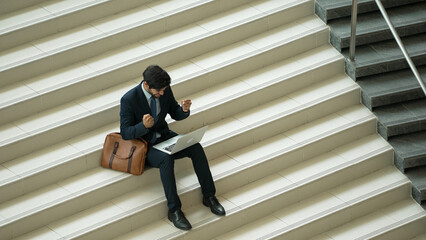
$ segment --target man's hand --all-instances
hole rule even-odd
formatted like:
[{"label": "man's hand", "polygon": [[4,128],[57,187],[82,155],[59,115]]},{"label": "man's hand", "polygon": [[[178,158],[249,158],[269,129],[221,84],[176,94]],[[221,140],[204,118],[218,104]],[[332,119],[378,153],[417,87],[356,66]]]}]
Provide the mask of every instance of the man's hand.
[{"label": "man's hand", "polygon": [[192,103],[190,99],[185,99],[184,101],[183,99],[181,103],[182,107],[182,108],[184,112],[188,112],[190,109],[190,107]]},{"label": "man's hand", "polygon": [[151,128],[154,124],[154,118],[149,114],[145,114],[143,117],[143,124],[145,127],[146,128]]}]

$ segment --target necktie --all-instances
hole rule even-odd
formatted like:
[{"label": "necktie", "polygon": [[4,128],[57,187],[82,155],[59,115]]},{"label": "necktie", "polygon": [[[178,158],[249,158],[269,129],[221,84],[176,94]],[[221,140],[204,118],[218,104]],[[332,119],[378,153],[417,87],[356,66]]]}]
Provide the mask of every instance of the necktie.
[{"label": "necktie", "polygon": [[[154,125],[157,119],[157,112],[156,114],[157,110],[156,101],[155,97],[151,96],[150,101],[151,115],[154,119]],[[157,136],[156,132],[153,132],[153,136],[151,140],[151,143],[154,143],[156,141],[157,137]]]}]

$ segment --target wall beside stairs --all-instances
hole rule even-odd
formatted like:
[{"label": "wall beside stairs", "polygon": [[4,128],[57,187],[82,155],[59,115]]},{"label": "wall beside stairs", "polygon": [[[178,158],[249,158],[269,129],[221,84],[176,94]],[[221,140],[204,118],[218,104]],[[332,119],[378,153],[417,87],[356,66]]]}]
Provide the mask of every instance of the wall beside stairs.
[{"label": "wall beside stairs", "polygon": [[[345,0],[330,1],[316,0],[316,13],[330,26],[331,44],[346,57],[346,73],[361,86],[362,96],[362,102],[378,117],[378,131],[395,148],[395,165],[413,181],[413,197],[426,208],[426,191],[426,100],[425,95],[389,29],[375,2],[368,0],[359,2],[359,11],[357,25],[356,46],[356,56],[355,61],[350,61],[348,57],[350,38],[351,5],[353,1]],[[383,0],[382,2],[395,28],[424,81],[426,77],[426,2],[421,0],[399,1],[391,1]]]},{"label": "wall beside stairs", "polygon": [[[393,164],[394,149],[377,131],[377,117],[361,102],[362,90],[345,72],[345,57],[330,44],[330,28],[316,16],[314,0],[69,0],[0,0],[0,239],[293,239],[421,239],[426,237],[426,212],[411,197],[412,183]],[[208,130],[201,143],[205,149],[218,190],[217,196],[228,212],[226,217],[217,217],[201,204],[201,191],[189,159],[177,160],[175,169],[178,189],[183,205],[183,210],[194,228],[187,232],[174,228],[166,216],[167,209],[158,171],[151,168],[139,177],[102,168],[99,164],[105,135],[119,130],[119,101],[122,95],[141,81],[141,74],[145,67],[154,63],[161,65],[171,74],[175,98],[192,98],[191,116],[184,121],[167,120],[173,130],[184,133],[209,124]]]}]

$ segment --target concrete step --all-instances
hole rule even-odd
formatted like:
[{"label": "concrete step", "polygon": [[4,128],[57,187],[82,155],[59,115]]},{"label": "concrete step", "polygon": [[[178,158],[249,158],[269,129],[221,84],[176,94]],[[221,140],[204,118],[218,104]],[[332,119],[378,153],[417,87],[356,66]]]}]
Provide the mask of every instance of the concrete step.
[{"label": "concrete step", "polygon": [[[362,90],[362,102],[371,110],[377,107],[418,99],[425,97],[420,85],[410,68],[404,70],[394,71],[377,75],[373,75],[371,76],[358,78],[357,82],[360,86]],[[417,68],[422,79],[426,79],[426,67],[424,66]]]},{"label": "concrete step", "polygon": [[[387,12],[400,37],[408,36],[426,32],[426,3],[422,2],[406,5],[388,9]],[[359,14],[357,19],[356,40],[356,45],[358,46],[381,41],[394,39],[393,36],[380,11]],[[348,48],[350,44],[351,26],[351,17],[346,17],[329,21],[328,24],[330,27],[330,41],[334,47],[340,51],[345,48]]]},{"label": "concrete step", "polygon": [[[327,0],[315,0],[315,12],[324,22],[328,23],[329,20],[338,18],[351,16],[352,10],[352,0],[335,0],[331,1]],[[374,0],[358,0],[358,13],[361,14],[363,13],[377,11],[378,8]],[[396,7],[418,2],[422,2],[422,0],[381,0],[382,4],[387,8]]]},{"label": "concrete step", "polygon": [[[134,176],[98,167],[34,192],[1,204],[0,208],[1,216],[6,216],[2,221],[1,236],[17,236],[26,232],[51,224],[50,228],[64,237],[81,237],[92,239],[107,235],[111,229],[130,221],[139,226],[162,218],[166,206],[157,169],[149,169],[142,176],[143,180]],[[206,148],[206,152],[211,161],[212,171],[220,193],[239,188],[248,183],[244,180],[249,178],[253,181],[269,175],[267,171],[277,171],[276,165],[289,166],[303,160],[329,151],[343,144],[348,144],[357,139],[374,134],[374,116],[361,106],[356,105],[293,129],[285,132],[285,125],[280,129],[272,123],[267,124],[272,130],[268,136],[263,131],[263,137],[251,132],[253,139],[244,144],[237,137],[216,141],[218,135],[234,131],[229,119],[225,119],[210,127],[202,143]],[[370,146],[372,152],[365,157],[363,151],[352,152],[352,148],[342,148],[342,157],[363,154],[352,162],[337,167],[345,172],[346,166],[358,166],[365,171],[347,171],[362,175],[391,163],[392,150],[383,140],[374,135],[362,140],[354,145],[363,148]],[[198,182],[189,162],[182,160],[176,174],[178,183],[178,188],[183,202],[189,205],[200,204],[196,199],[201,199]],[[211,149],[223,141],[229,149],[223,149],[216,159],[211,153]],[[369,161],[369,169],[353,163],[365,160]],[[264,150],[275,147],[275,151],[259,151],[259,147]],[[128,230],[122,229],[114,234],[124,234]],[[258,171],[252,168],[256,166],[266,169]],[[327,127],[331,121],[333,125],[333,130]],[[348,173],[341,175],[352,178]],[[321,186],[328,187],[327,181]],[[241,156],[244,163],[240,161],[238,156]],[[237,145],[232,149],[228,145]],[[260,173],[254,175],[251,170]],[[319,187],[314,187],[315,191],[319,191]],[[90,220],[90,224],[81,224]],[[121,189],[115,192],[114,187]],[[283,157],[289,160],[283,162]],[[71,216],[70,211],[76,214]],[[266,160],[271,161],[267,165]],[[337,165],[340,161],[334,161]],[[122,191],[128,191],[125,195]],[[136,188],[139,190],[129,191]]]},{"label": "concrete step", "polygon": [[[362,89],[362,101],[369,109],[374,111],[378,118],[378,132],[395,147],[395,164],[403,173],[407,169],[425,164],[424,155],[424,137],[421,132],[425,130],[425,109],[424,94],[409,68],[408,64],[396,42],[390,35],[389,31],[374,1],[360,1],[357,30],[357,44],[355,61],[350,61],[348,57],[348,49],[350,30],[351,1],[327,1],[319,0],[316,4],[316,12],[326,22],[330,23],[331,35],[331,41],[336,48],[342,51],[346,58],[346,72],[350,77],[358,82]],[[382,1],[386,7],[388,13],[412,59],[424,78],[426,58],[425,12],[424,1]]]},{"label": "concrete step", "polygon": [[54,183],[52,183],[48,186],[31,192],[20,197],[14,198],[13,200],[4,202],[0,204],[0,210],[2,218],[0,222],[2,239],[9,239],[13,236],[17,236],[47,224],[58,219],[72,215],[87,208],[103,203],[107,199],[120,196],[140,185],[136,178],[130,178],[127,174],[98,167],[85,172],[81,172],[76,176]]},{"label": "concrete step", "polygon": [[411,239],[412,240],[419,240],[426,239],[426,234],[422,234],[418,236]]},{"label": "concrete step", "polygon": [[375,108],[374,113],[378,119],[378,131],[385,139],[389,139],[391,137],[426,130],[426,98],[421,98],[423,99],[414,100],[406,102],[394,104],[386,106]]},{"label": "concrete step", "polygon": [[405,173],[412,183],[413,185],[413,196],[416,201],[420,204],[424,203],[426,199],[426,165],[422,165],[424,166],[418,166],[413,168],[407,169]]},{"label": "concrete step", "polygon": [[385,208],[379,209],[374,209],[371,213],[352,222],[332,230],[312,239],[313,240],[321,240],[366,239],[394,240],[405,239],[423,239],[424,233],[424,227],[426,223],[426,214],[419,205],[415,203],[412,199],[405,199]]},{"label": "concrete step", "polygon": [[[362,177],[356,178],[348,182],[343,182],[319,194],[313,194],[306,198],[292,204],[283,203],[278,209],[271,209],[269,213],[264,217],[248,223],[230,232],[220,236],[216,239],[249,239],[252,235],[256,239],[309,239],[343,224],[350,222],[375,210],[395,203],[407,199],[409,195],[409,191],[407,188],[407,181],[402,174],[391,167],[373,173],[373,174]],[[396,221],[393,219],[385,224],[388,225]],[[354,213],[351,217],[347,212]],[[400,175],[400,178],[390,177]],[[371,202],[368,208],[366,202]],[[391,182],[396,185],[387,185]],[[372,188],[372,184],[378,185]],[[385,182],[387,178],[390,182]]]},{"label": "concrete step", "polygon": [[[344,50],[342,53],[346,58],[346,72],[352,79],[356,80],[357,78],[381,73],[410,68],[395,40],[387,40],[389,41],[384,41],[361,46],[356,49],[356,55],[354,63],[348,59],[348,50]],[[416,66],[426,65],[426,33],[416,35],[402,38],[401,38],[406,48],[408,53]]]},{"label": "concrete step", "polygon": [[[187,25],[202,24],[198,22],[214,15],[220,17],[219,13],[230,9],[221,9],[222,1],[200,0],[182,1],[162,1],[149,4],[95,21],[79,25],[74,28],[51,35],[4,51],[0,55],[1,63],[0,74],[2,87],[8,83],[15,83],[50,71],[59,68],[71,65],[98,55],[134,44],[143,45],[148,49],[153,46],[143,41],[152,37],[166,32],[175,31],[179,28]],[[246,18],[245,22],[240,18],[241,24],[264,17],[263,12],[254,8],[247,3],[243,4],[239,1],[235,2],[244,6],[222,15],[228,16],[228,24],[234,24],[228,15],[233,15],[235,22],[235,15],[241,14]],[[204,34],[209,30],[192,29],[193,33]],[[236,3],[222,5],[231,7]],[[253,33],[254,27],[247,33]],[[216,30],[224,25],[212,29]],[[150,49],[156,51],[156,47]]]},{"label": "concrete step", "polygon": [[[92,145],[85,147],[79,147],[80,153],[67,144],[59,144],[24,156],[2,164],[5,168],[16,174],[5,174],[3,181],[2,191],[9,191],[9,194],[2,196],[5,198],[12,198],[25,191],[20,187],[22,182],[31,182],[31,188],[25,188],[27,192],[30,189],[35,189],[37,185],[52,179],[53,167],[55,172],[68,172],[67,174],[57,175],[59,177],[69,176],[69,174],[77,172],[83,168],[76,165],[85,160],[81,155],[83,153],[101,149],[103,139],[107,132],[102,128],[98,133],[89,135],[101,136],[98,145],[95,149],[91,149]],[[290,102],[286,101],[292,108],[287,107],[276,112],[271,116],[268,114],[253,119],[263,119],[268,115],[272,119],[280,119],[282,114],[294,114],[296,113],[282,111],[286,109],[292,111],[299,111],[307,107],[322,103],[317,107],[325,107],[334,103],[334,108],[351,101],[356,101],[357,88],[349,82],[344,78],[336,78],[314,85],[318,91],[324,91],[321,93],[316,92],[317,96],[312,99],[316,99],[317,103],[310,101],[306,102],[307,105],[300,105],[300,110]],[[178,132],[187,132],[197,127],[201,127],[201,124],[209,124],[227,117],[223,113],[213,117],[208,117],[209,112],[214,111],[206,107],[204,112],[194,111],[194,118],[189,118],[185,125],[178,122],[170,122],[172,129]],[[255,114],[258,108],[260,112],[264,112],[280,105],[280,102],[286,100],[281,97],[275,103],[268,107],[257,107],[256,102],[264,100],[257,97],[263,94],[260,92],[253,92],[251,99],[246,97],[247,103],[251,102],[256,105],[254,110],[250,110],[247,114]],[[256,127],[261,128],[261,122],[253,121],[247,116],[241,115],[241,117],[246,124],[250,125],[250,129],[241,124],[233,130],[239,129],[243,132]],[[332,95],[336,96],[345,92],[350,93],[347,97],[342,98],[333,102],[328,101],[323,102],[321,98],[325,100]],[[316,89],[312,89],[304,92],[296,92],[293,96],[314,94]],[[79,140],[66,141],[72,146],[77,146],[82,144],[86,139]],[[225,101],[221,105],[223,109],[231,109],[229,103]],[[315,116],[321,116],[329,111],[323,110],[315,114]],[[233,106],[234,111],[229,117],[236,114],[235,110],[239,109],[237,104]],[[52,158],[52,153],[63,153],[58,157]],[[272,100],[266,98],[265,102]],[[276,84],[270,87],[279,86]],[[29,166],[24,165],[28,162]],[[13,193],[9,190],[14,189]],[[280,86],[286,86],[281,83]],[[323,84],[331,84],[327,86]],[[330,91],[326,91],[327,87]],[[333,109],[330,105],[329,109]],[[308,111],[314,111],[314,107],[313,109]],[[287,123],[290,125],[295,123]],[[262,135],[257,135],[258,138]],[[62,167],[62,170],[57,169]],[[312,112],[312,118],[314,113]],[[337,89],[341,92],[336,91]]]},{"label": "concrete step", "polygon": [[[58,96],[58,91],[51,95],[55,103],[59,103],[67,99],[72,98],[62,106],[55,107],[43,112],[5,124],[1,128],[4,139],[1,143],[0,152],[4,153],[4,161],[32,151],[40,147],[45,147],[57,141],[75,136],[97,126],[107,124],[118,120],[118,94],[123,91],[123,86],[119,86],[108,98],[114,98],[112,103],[104,104],[104,102],[93,101],[93,98],[77,99],[88,95],[81,95],[90,88],[86,84],[91,84],[94,90],[100,87],[107,87],[105,75],[94,78],[89,78],[89,82],[74,84],[72,88],[78,88],[74,94],[69,93],[70,89],[61,85],[57,86],[59,91],[67,94]],[[230,63],[240,62],[257,61],[264,59],[263,64],[271,64],[291,56],[326,44],[326,37],[328,33],[323,26],[309,30],[294,23],[268,32],[263,35],[257,36],[211,52],[188,60],[200,68],[210,71],[214,70]],[[336,59],[335,49],[323,49]],[[83,125],[79,125],[77,120],[83,118],[89,120]],[[16,151],[11,149],[19,147],[23,143],[27,148]],[[59,113],[65,121],[50,120],[57,118]],[[307,64],[311,63],[310,57],[305,55]],[[42,80],[39,87],[47,87]],[[284,33],[290,39],[281,39]],[[297,63],[299,71],[303,66]],[[119,84],[111,78],[111,83]],[[204,82],[204,86],[208,86],[209,82]],[[287,35],[290,31],[295,35]],[[321,50],[316,53],[321,56]],[[38,119],[44,119],[40,124]],[[38,138],[36,145],[33,141]],[[316,65],[323,65],[317,61]],[[97,125],[91,127],[89,123]],[[73,125],[80,126],[76,129]],[[244,69],[248,72],[252,69]],[[62,130],[64,132],[54,132]],[[100,97],[96,94],[95,98]]]},{"label": "concrete step", "polygon": [[[283,26],[285,22],[290,22],[291,17],[296,13],[298,18],[312,14],[308,1],[298,2],[294,4],[284,4],[280,2],[274,2],[282,5],[274,4],[261,8],[264,1],[258,1],[256,5],[246,5],[241,8],[215,16],[179,29],[149,38],[142,42],[124,47],[51,72],[30,78],[22,82],[17,82],[3,87],[0,91],[1,96],[0,111],[5,118],[0,119],[1,123],[9,122],[37,113],[94,93],[141,76],[140,69],[152,62],[163,62],[162,66],[168,66],[180,63],[185,64],[191,59],[206,53],[223,48],[223,52],[230,52],[231,48],[225,49],[228,45],[239,42],[241,51],[247,55],[237,55],[234,59],[234,63],[237,59],[244,60],[250,56],[259,55],[267,51],[271,52],[271,48],[290,43],[301,37],[311,35],[313,29],[318,32],[323,31],[323,39],[318,39],[318,45],[327,42],[326,26],[318,22],[312,17],[303,21]],[[268,56],[282,59],[298,52],[296,47],[293,52],[288,51],[284,53]],[[276,59],[265,59],[266,64],[257,66],[261,67],[272,63]],[[308,50],[314,46],[309,45],[300,48],[300,52]],[[209,71],[213,69],[204,69],[205,63],[202,67],[198,67],[198,72]],[[261,33],[269,30],[264,36],[252,36]],[[267,38],[264,42],[271,45],[262,44],[262,37]],[[268,16],[263,16],[263,11],[268,11]],[[287,14],[287,18],[282,18],[280,14]],[[257,10],[252,6],[258,6],[262,10]],[[286,36],[278,36],[284,32]],[[220,64],[212,65],[208,67],[218,66]],[[274,25],[281,26],[275,29]],[[228,60],[233,59],[227,55]],[[254,41],[252,43],[243,40]]]},{"label": "concrete step", "polygon": [[8,0],[4,0],[0,2],[0,7],[1,5],[0,12],[3,14],[12,12],[35,5],[39,4],[45,1],[46,0],[36,0],[20,1]]},{"label": "concrete step", "polygon": [[[329,28],[314,13],[314,0],[208,0],[108,1],[78,0],[22,1],[0,0],[0,18],[8,32],[0,37],[0,80],[0,227],[0,239],[162,239],[212,239],[276,213],[281,225],[272,232],[263,231],[265,235],[302,239],[323,233],[410,198],[411,184],[392,164],[393,148],[376,132],[377,118],[360,103],[360,87],[343,72],[345,59],[329,43]],[[218,218],[201,204],[201,190],[189,159],[177,160],[175,168],[178,191],[184,205],[183,209],[195,229],[186,233],[173,227],[166,217],[167,207],[158,170],[148,167],[141,177],[102,168],[100,162],[103,143],[107,133],[119,131],[119,98],[129,89],[141,82],[141,69],[153,63],[163,66],[172,76],[172,87],[178,101],[189,96],[193,101],[190,118],[180,122],[167,119],[171,129],[182,134],[205,125],[210,126],[202,141],[218,192],[218,197],[227,210],[228,216]],[[417,229],[418,219],[407,202],[399,205],[402,209],[388,214],[400,215],[403,221],[390,222],[379,232],[384,236],[410,231],[410,238],[426,233]]]},{"label": "concrete step", "polygon": [[[104,0],[98,1],[89,0],[69,1],[64,1],[52,0],[38,3],[38,4],[14,11],[9,11],[2,15],[0,19],[0,51],[6,50],[27,43],[37,40],[41,38],[79,26],[104,17],[114,15],[121,11],[127,10],[147,3],[150,0],[137,1],[133,0],[117,1],[118,0],[108,1]],[[15,4],[10,1],[9,5]]]},{"label": "concrete step", "polygon": [[[197,94],[186,96],[191,98],[194,102],[190,118],[181,122],[174,122],[169,119],[172,129],[178,132],[187,132],[207,124],[212,124],[222,119],[231,117],[239,112],[246,111],[252,113],[261,112],[265,115],[254,119],[264,119],[266,115],[272,119],[279,118],[280,114],[290,114],[283,109],[299,111],[293,101],[285,101],[288,106],[277,111],[272,111],[273,115],[267,112],[279,106],[286,91],[292,96],[300,96],[312,94],[311,99],[317,100],[302,102],[306,105],[300,105],[300,110],[309,106],[314,106],[332,95],[336,97],[342,93],[351,92],[353,101],[357,100],[358,87],[345,76],[330,78],[330,75],[336,75],[342,67],[343,60],[331,46],[324,46],[272,65],[268,67],[242,76],[231,81],[213,86]],[[67,172],[67,174],[58,174],[57,176],[64,177],[83,169],[75,166],[84,160],[80,153],[67,144],[53,144],[53,146],[18,157],[1,165],[17,175],[6,174],[1,189],[10,193],[1,196],[10,199],[29,190],[44,185],[37,185],[52,179],[51,172]],[[123,87],[109,91],[100,96],[89,97],[87,101],[81,101],[80,105],[84,106],[90,103],[101,103],[107,106],[103,111],[111,111],[110,115],[118,115],[120,97],[129,89],[139,83],[131,82]],[[91,124],[91,118],[87,117],[74,124],[84,125]],[[256,125],[257,121],[249,120],[248,117],[241,116],[248,125]],[[21,189],[22,182],[31,182],[31,188]],[[325,63],[325,58],[315,58],[321,54],[330,57],[330,63]],[[276,100],[275,104],[259,107],[259,104]],[[331,105],[328,109],[333,110],[342,103],[330,102],[326,105],[334,104],[334,109]],[[82,153],[92,151],[89,144],[87,148],[79,149]],[[302,93],[297,90],[314,84],[315,88],[307,88]],[[101,128],[98,135],[109,133]],[[275,93],[270,89],[287,89]],[[52,158],[52,153],[61,153],[58,157]],[[60,123],[66,120],[59,117],[56,121]],[[320,114],[327,114],[327,110],[323,109]],[[96,151],[100,150],[102,138]],[[263,82],[253,80],[263,78]],[[72,127],[70,131],[76,131]],[[327,104],[324,101],[323,107]],[[311,61],[316,59],[321,61]],[[234,90],[239,88],[239,92]],[[348,102],[342,98],[343,102]],[[240,106],[244,102],[244,107]],[[94,123],[99,124],[99,120]]]},{"label": "concrete step", "polygon": [[0,166],[1,170],[0,188],[1,194],[0,202],[5,202],[21,196],[25,195],[42,188],[61,181],[100,166],[101,153],[105,136],[109,133],[119,131],[119,123],[114,123],[103,127],[100,127],[87,133],[74,138],[68,139],[67,141],[59,142],[48,147],[40,149],[31,153],[4,163]]},{"label": "concrete step", "polygon": [[403,173],[407,169],[414,167],[421,166],[426,166],[426,148],[423,146],[426,146],[426,131],[419,132],[392,137],[389,142],[395,150],[395,164]]}]

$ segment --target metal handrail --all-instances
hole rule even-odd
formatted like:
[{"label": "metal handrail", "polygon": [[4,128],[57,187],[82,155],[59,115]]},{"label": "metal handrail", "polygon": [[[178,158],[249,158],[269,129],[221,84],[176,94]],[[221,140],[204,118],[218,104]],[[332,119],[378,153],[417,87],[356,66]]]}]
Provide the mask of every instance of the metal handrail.
[{"label": "metal handrail", "polygon": [[[401,40],[392,23],[383,5],[380,0],[375,0],[376,3],[385,20],[391,31],[396,41],[408,63],[412,71],[420,85],[425,95],[426,95],[426,87],[417,69],[407,51]],[[352,6],[351,29],[350,44],[349,57],[351,61],[355,61],[355,51],[356,35],[357,13],[357,0],[352,0]]]},{"label": "metal handrail", "polygon": [[349,54],[351,62],[352,61],[354,61],[355,57],[355,51],[356,45],[355,47],[356,41],[356,35],[357,17],[357,6],[358,8],[357,0],[352,0],[352,8],[351,23],[351,27],[350,46],[350,50]]}]

